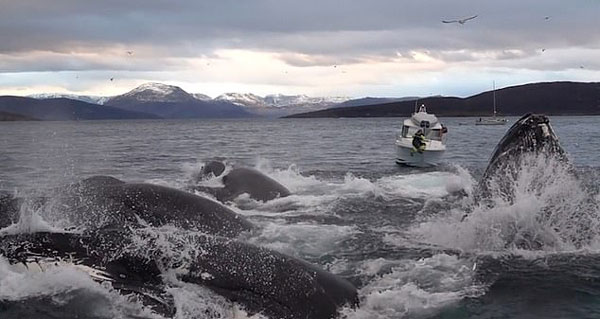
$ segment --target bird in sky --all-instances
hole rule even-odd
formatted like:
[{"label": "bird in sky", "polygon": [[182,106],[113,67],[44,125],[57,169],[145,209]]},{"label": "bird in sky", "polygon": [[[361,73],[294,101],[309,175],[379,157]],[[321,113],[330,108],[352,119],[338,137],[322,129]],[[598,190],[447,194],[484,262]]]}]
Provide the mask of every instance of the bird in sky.
[{"label": "bird in sky", "polygon": [[113,81],[114,79],[114,77],[112,77],[111,76],[110,81]]},{"label": "bird in sky", "polygon": [[129,50],[131,51],[126,51],[128,55],[133,55],[134,51],[133,51]]},{"label": "bird in sky", "polygon": [[476,15],[465,18],[456,20],[442,20],[442,23],[458,23],[462,25],[463,25],[468,21],[476,18],[479,15]]}]

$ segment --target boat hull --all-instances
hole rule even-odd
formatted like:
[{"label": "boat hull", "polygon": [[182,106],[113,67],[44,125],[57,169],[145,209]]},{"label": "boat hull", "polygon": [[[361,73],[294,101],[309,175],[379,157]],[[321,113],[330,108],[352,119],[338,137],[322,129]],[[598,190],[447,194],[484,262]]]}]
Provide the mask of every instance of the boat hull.
[{"label": "boat hull", "polygon": [[400,165],[404,165],[418,167],[426,167],[437,166],[441,161],[445,150],[426,150],[422,153],[412,152],[412,147],[408,147],[399,145],[396,145],[396,163]]}]

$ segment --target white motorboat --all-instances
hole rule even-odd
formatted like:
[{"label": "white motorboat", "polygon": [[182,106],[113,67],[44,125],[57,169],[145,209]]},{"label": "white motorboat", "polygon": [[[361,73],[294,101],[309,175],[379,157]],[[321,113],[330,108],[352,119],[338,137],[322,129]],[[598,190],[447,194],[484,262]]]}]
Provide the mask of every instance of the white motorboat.
[{"label": "white motorboat", "polygon": [[[446,148],[445,139],[447,128],[441,124],[435,115],[427,113],[425,105],[421,105],[418,111],[412,114],[411,118],[404,120],[402,128],[398,133],[395,144],[397,149],[396,163],[400,164],[419,167],[435,166],[439,163]],[[422,132],[424,136],[425,146],[421,153],[413,144],[413,141],[418,130]]]},{"label": "white motorboat", "polygon": [[475,124],[478,125],[504,125],[508,122],[507,119],[500,117],[497,116],[496,105],[495,82],[494,81],[493,86],[493,116],[491,117],[481,117],[476,120]]}]

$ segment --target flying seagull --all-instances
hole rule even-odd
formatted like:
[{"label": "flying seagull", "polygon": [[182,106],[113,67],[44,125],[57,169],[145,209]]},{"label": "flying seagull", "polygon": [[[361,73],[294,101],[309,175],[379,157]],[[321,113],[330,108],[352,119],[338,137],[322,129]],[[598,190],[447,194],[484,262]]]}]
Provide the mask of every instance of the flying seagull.
[{"label": "flying seagull", "polygon": [[475,15],[473,16],[457,20],[442,20],[443,23],[458,23],[462,25],[466,23],[468,21],[476,18],[479,15]]}]

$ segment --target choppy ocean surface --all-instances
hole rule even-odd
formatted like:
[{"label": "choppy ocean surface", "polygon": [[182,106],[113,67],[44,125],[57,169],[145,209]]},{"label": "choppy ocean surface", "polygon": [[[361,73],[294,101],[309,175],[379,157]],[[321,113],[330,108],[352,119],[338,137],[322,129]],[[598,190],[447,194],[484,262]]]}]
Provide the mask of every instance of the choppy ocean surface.
[{"label": "choppy ocean surface", "polygon": [[[576,168],[577,179],[563,178],[559,175],[522,174],[515,183],[525,185],[533,178],[547,179],[548,183],[534,191],[522,186],[516,201],[489,209],[484,207],[469,208],[469,196],[455,195],[461,189],[468,194],[474,189],[496,144],[515,119],[505,126],[474,126],[471,118],[445,118],[441,120],[450,128],[444,165],[430,169],[416,169],[396,166],[394,140],[402,118],[368,119],[210,120],[49,122],[0,122],[0,190],[22,195],[43,193],[47,189],[95,175],[110,175],[126,181],[140,181],[182,188],[190,182],[206,160],[219,157],[234,165],[242,165],[256,168],[290,189],[294,195],[262,203],[241,195],[229,206],[261,227],[248,241],[308,260],[349,280],[358,287],[361,307],[342,310],[344,318],[600,318],[600,227],[600,215],[595,211],[581,212],[581,199],[598,201],[600,128],[597,117],[551,117],[551,124]],[[16,272],[0,257],[0,318],[141,318],[159,316],[72,268],[62,266],[42,273]],[[217,318],[243,317],[243,310],[206,290],[190,285],[172,288],[178,318],[196,318],[211,313]],[[511,245],[511,238],[525,231],[553,236],[541,249],[529,250]],[[591,216],[591,238],[582,246],[573,245],[566,238],[577,237],[580,214]],[[548,215],[542,208],[548,201],[561,202],[560,210],[551,214],[552,220],[544,220]],[[45,221],[41,210],[31,222],[31,228]],[[467,209],[471,217],[463,221]]]}]

